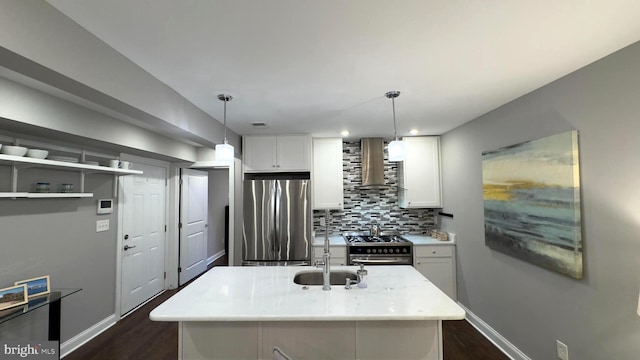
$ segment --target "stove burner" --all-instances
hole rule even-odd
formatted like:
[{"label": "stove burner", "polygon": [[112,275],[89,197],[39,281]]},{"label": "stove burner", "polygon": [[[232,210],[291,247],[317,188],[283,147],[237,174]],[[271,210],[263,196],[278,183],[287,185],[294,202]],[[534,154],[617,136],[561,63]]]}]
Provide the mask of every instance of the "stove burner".
[{"label": "stove burner", "polygon": [[408,241],[400,236],[396,235],[384,235],[380,236],[362,235],[345,235],[344,237],[349,244],[353,244],[360,243],[358,244],[373,243],[405,243]]}]

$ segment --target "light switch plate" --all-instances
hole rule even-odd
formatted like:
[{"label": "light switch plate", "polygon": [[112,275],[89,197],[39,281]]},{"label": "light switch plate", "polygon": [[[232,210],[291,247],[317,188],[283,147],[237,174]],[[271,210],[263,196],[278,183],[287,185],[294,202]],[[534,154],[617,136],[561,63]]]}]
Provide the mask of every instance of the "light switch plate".
[{"label": "light switch plate", "polygon": [[101,232],[110,230],[109,229],[109,220],[107,219],[103,220],[97,220],[96,225],[96,232]]},{"label": "light switch plate", "polygon": [[569,360],[568,350],[568,346],[560,341],[558,339],[557,341],[557,356],[559,360]]}]

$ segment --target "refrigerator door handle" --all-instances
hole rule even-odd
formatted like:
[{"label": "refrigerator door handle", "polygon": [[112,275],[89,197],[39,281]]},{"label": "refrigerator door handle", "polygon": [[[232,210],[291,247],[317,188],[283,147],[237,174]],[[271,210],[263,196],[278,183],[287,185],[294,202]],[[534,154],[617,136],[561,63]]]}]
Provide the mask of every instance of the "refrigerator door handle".
[{"label": "refrigerator door handle", "polygon": [[275,234],[273,244],[273,250],[277,257],[277,260],[281,260],[280,247],[280,227],[281,205],[281,196],[282,192],[281,187],[281,181],[275,181],[274,190],[275,197],[274,206],[274,223]]}]

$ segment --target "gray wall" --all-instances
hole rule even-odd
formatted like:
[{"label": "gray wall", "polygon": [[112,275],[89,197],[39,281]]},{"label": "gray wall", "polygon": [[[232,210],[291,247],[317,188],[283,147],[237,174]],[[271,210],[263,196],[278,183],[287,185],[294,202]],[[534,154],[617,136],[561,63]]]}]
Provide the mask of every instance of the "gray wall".
[{"label": "gray wall", "polygon": [[[44,0],[2,0],[0,4],[0,65],[14,71],[131,118],[206,146],[211,146],[222,141],[223,126],[179,94],[58,11]],[[240,137],[230,130],[226,136],[239,155],[240,147]]]},{"label": "gray wall", "polygon": [[[185,143],[143,129],[78,105],[69,102],[43,92],[4,78],[0,76],[0,129],[10,128],[19,132],[26,132],[47,135],[49,140],[65,141],[69,139],[80,141],[84,138],[89,145],[94,146],[99,142],[114,149],[142,155],[152,154],[169,159],[179,159],[195,161],[196,155],[196,148]],[[29,127],[23,125],[28,123]]]},{"label": "gray wall", "polygon": [[[635,313],[638,303],[640,264],[640,212],[638,208],[640,201],[640,158],[640,44],[637,43],[514,101],[442,136],[442,155],[445,211],[454,214],[454,219],[443,219],[442,227],[458,235],[458,299],[475,314],[504,336],[532,359],[556,359],[555,341],[559,339],[569,346],[570,359],[637,359],[640,352],[640,317]],[[566,131],[577,128],[579,135],[585,278],[577,280],[491,250],[484,245],[481,152]]]},{"label": "gray wall", "polygon": [[[0,226],[1,232],[0,247],[0,288],[12,285],[16,281],[50,274],[52,288],[83,288],[80,292],[62,300],[62,343],[113,314],[115,305],[116,259],[116,234],[117,214],[96,215],[96,199],[113,197],[113,175],[94,174],[86,176],[86,192],[94,192],[94,198],[72,199],[0,199]],[[47,339],[47,310],[43,309],[0,326],[0,339]],[[48,179],[52,184],[70,181],[77,184],[79,174],[61,171],[28,169],[20,178],[27,182],[37,179]],[[96,233],[96,220],[110,219],[110,231]],[[1,166],[0,173],[4,180],[9,167]]]},{"label": "gray wall", "polygon": [[208,214],[209,218],[207,257],[210,257],[223,250],[224,250],[225,216],[225,206],[229,205],[229,169],[215,169],[208,171],[209,189],[209,201]]},{"label": "gray wall", "polygon": [[[63,301],[62,342],[67,340],[113,314],[115,309],[116,247],[117,214],[96,215],[96,200],[102,198],[113,198],[113,175],[86,174],[85,191],[94,193],[94,197],[86,199],[0,199],[0,289],[18,280],[49,274],[54,288],[75,287],[84,288],[81,292]],[[121,150],[165,158],[195,157],[196,152],[194,147],[142,129],[0,77],[0,118],[0,134],[19,137],[76,149],[85,149],[116,157]],[[18,191],[33,191],[33,184],[39,181],[49,181],[53,191],[57,191],[60,183],[72,183],[79,189],[79,172],[27,168],[19,170]],[[46,338],[46,310],[3,325],[0,329],[0,338],[11,336],[33,339]],[[34,133],[21,134],[13,131],[13,122],[5,118],[27,119],[40,127],[27,128]],[[0,166],[0,191],[10,191],[10,166]],[[55,123],[75,129],[76,135],[46,130],[47,137],[42,137],[46,125]],[[97,219],[110,219],[110,231],[96,233],[95,228]],[[92,135],[89,147],[74,142],[85,142]]]}]

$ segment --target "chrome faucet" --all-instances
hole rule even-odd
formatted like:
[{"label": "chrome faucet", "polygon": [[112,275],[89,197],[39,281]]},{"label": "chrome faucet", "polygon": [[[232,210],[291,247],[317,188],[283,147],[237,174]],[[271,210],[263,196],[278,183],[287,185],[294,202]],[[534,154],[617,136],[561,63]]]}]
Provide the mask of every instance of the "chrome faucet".
[{"label": "chrome faucet", "polygon": [[325,237],[324,244],[323,263],[315,263],[316,267],[323,266],[323,287],[322,289],[327,291],[331,290],[330,281],[330,254],[329,231],[329,211],[328,208],[325,212]]}]

